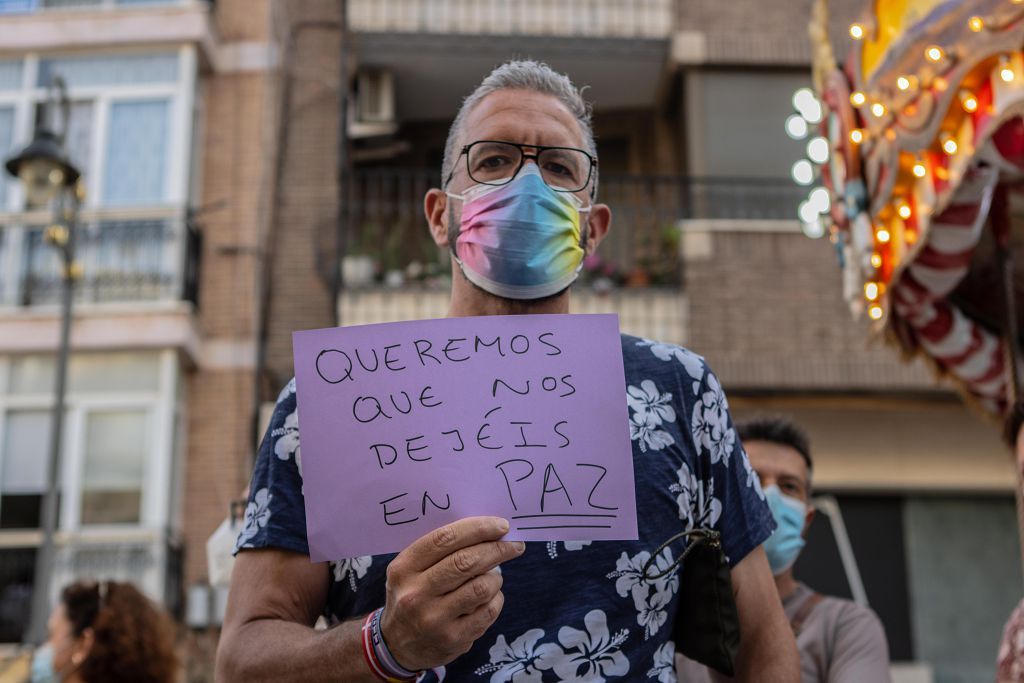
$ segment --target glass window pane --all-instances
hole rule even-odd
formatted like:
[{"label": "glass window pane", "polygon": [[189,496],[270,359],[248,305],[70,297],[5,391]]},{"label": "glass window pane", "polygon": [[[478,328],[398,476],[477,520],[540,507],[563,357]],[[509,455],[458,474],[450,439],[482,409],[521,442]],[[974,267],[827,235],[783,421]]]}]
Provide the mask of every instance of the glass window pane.
[{"label": "glass window pane", "polygon": [[159,203],[164,199],[164,183],[167,160],[167,146],[169,101],[165,100],[118,102],[111,106],[104,174],[103,200],[105,204],[112,205]]},{"label": "glass window pane", "polygon": [[[13,149],[13,141],[14,111],[13,107],[0,107],[0,158],[6,159]],[[0,209],[4,209],[7,204],[6,196],[8,179],[9,175],[5,168],[0,168]],[[2,69],[0,69],[0,79],[2,79]]]},{"label": "glass window pane", "polygon": [[37,494],[45,490],[51,421],[51,411],[40,410],[7,412],[4,424],[4,442],[2,468],[0,468],[0,490],[3,494],[14,493],[32,493]]},{"label": "glass window pane", "polygon": [[100,5],[103,0],[42,0],[42,7],[49,9],[58,9],[84,7]]},{"label": "glass window pane", "polygon": [[86,57],[68,57],[46,58],[40,60],[37,84],[41,87],[49,86],[53,74],[60,74],[65,80],[69,87],[164,83],[175,83],[178,78],[178,55],[174,52],[156,53],[101,55]]},{"label": "glass window pane", "polygon": [[0,529],[39,528],[42,496],[46,488],[47,467],[50,439],[50,411],[33,410],[29,411],[10,411],[5,416],[2,461],[0,472]]},{"label": "glass window pane", "polygon": [[32,589],[37,549],[33,548],[0,548],[0,643],[16,643],[21,641],[30,616]]},{"label": "glass window pane", "polygon": [[100,354],[83,354],[73,356],[70,363],[69,390],[78,393],[96,393],[157,391],[159,383],[159,363],[157,355],[152,353],[109,352]]},{"label": "glass window pane", "polygon": [[[21,88],[22,84],[22,60],[0,60],[0,90],[16,90]],[[4,0],[0,0],[0,13],[4,12],[3,7]]]},{"label": "glass window pane", "polygon": [[146,443],[146,413],[142,411],[91,412],[87,417],[85,458],[83,463],[81,524],[137,523],[140,519],[141,495]]},{"label": "glass window pane", "polygon": [[[70,358],[68,374],[68,393],[120,393],[157,391],[159,383],[159,359],[157,354],[132,352],[107,352],[94,354],[76,354]],[[28,355],[11,358],[9,394],[51,394],[54,388],[54,357],[47,355]]]},{"label": "glass window pane", "polygon": [[0,0],[0,15],[5,14],[11,14],[32,12],[37,8],[38,0]]}]

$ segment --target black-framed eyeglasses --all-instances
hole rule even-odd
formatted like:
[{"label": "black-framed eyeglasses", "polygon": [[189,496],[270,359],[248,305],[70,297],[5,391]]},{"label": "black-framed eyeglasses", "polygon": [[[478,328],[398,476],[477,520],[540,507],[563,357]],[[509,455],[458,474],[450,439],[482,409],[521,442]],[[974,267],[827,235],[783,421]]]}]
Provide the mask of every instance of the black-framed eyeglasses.
[{"label": "black-framed eyeglasses", "polygon": [[[468,175],[475,183],[499,186],[509,183],[517,176],[528,158],[536,163],[545,183],[554,190],[564,192],[578,192],[589,184],[597,159],[584,150],[571,147],[527,145],[505,141],[481,140],[464,146],[459,157],[465,156]],[[448,185],[455,172],[454,167],[443,184]],[[532,155],[525,150],[533,150]]]}]

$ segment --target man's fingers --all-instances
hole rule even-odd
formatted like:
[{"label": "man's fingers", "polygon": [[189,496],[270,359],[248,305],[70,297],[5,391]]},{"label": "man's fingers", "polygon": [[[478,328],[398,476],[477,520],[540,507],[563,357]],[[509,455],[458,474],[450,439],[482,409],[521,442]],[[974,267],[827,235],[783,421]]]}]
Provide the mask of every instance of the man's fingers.
[{"label": "man's fingers", "polygon": [[479,607],[472,613],[461,617],[457,620],[460,630],[460,637],[467,641],[474,641],[481,637],[484,633],[496,620],[500,614],[504,604],[504,595],[499,590],[490,601]]},{"label": "man's fingers", "polygon": [[410,571],[421,572],[433,566],[449,555],[463,548],[500,539],[509,529],[508,521],[499,517],[471,517],[462,519],[428,533],[415,541],[396,558]]},{"label": "man's fingers", "polygon": [[467,582],[482,574],[489,572],[502,563],[519,556],[525,548],[523,542],[511,542],[495,541],[475,545],[457,550],[424,572],[423,577],[430,592],[435,595],[442,595],[455,590]]},{"label": "man's fingers", "polygon": [[486,573],[472,579],[461,586],[456,590],[438,599],[440,607],[446,621],[451,622],[460,617],[474,613],[478,608],[489,603],[500,590],[503,583],[503,577],[496,573]]}]

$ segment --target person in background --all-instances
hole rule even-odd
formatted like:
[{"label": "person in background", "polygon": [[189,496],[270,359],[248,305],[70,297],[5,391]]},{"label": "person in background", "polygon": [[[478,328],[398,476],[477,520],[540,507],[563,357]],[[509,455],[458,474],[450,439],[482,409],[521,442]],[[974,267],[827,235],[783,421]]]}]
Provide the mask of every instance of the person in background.
[{"label": "person in background", "polygon": [[[1011,614],[1005,625],[997,656],[997,668],[996,679],[998,683],[1024,683],[1024,599]],[[1021,433],[1021,427],[1024,422],[1024,402],[1016,402],[1006,422],[1005,436],[1008,443],[1015,451],[1018,487],[1024,480],[1024,440]]]},{"label": "person in background", "polygon": [[[882,624],[873,611],[852,601],[819,594],[794,578],[793,567],[805,543],[805,537],[815,514],[811,501],[812,462],[807,435],[791,421],[778,417],[763,417],[737,423],[736,429],[753,469],[757,473],[778,527],[763,545],[784,610],[795,636],[800,657],[802,683],[879,683],[890,681],[888,647]],[[702,666],[681,657],[678,680],[685,683],[702,683],[713,678]]]},{"label": "person in background", "polygon": [[131,584],[111,581],[77,582],[65,587],[48,623],[49,636],[47,641],[32,657],[31,683],[168,683],[177,680],[179,664],[174,648],[174,631],[170,619]]}]

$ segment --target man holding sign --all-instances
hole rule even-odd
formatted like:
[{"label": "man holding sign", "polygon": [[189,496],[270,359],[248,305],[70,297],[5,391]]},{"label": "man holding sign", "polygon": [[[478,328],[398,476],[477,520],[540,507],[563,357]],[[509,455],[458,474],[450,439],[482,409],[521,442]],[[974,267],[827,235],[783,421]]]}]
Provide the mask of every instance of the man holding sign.
[{"label": "man holding sign", "polygon": [[[434,240],[454,256],[452,298],[448,320],[296,333],[296,379],[282,393],[256,462],[218,657],[218,680],[400,680],[533,681],[676,680],[671,623],[680,610],[678,571],[645,580],[641,570],[664,539],[684,529],[710,526],[719,531],[731,571],[742,634],[738,679],[773,682],[797,680],[796,652],[761,545],[774,529],[762,490],[734,433],[724,393],[702,359],[679,347],[618,335],[614,316],[562,316],[584,255],[595,249],[612,223],[609,207],[596,202],[596,155],[588,107],[567,78],[536,62],[510,62],[493,71],[464,103],[449,133],[440,188],[428,191],[424,208]],[[670,545],[652,562],[667,569],[681,550]],[[322,615],[332,628],[312,629]]]}]

